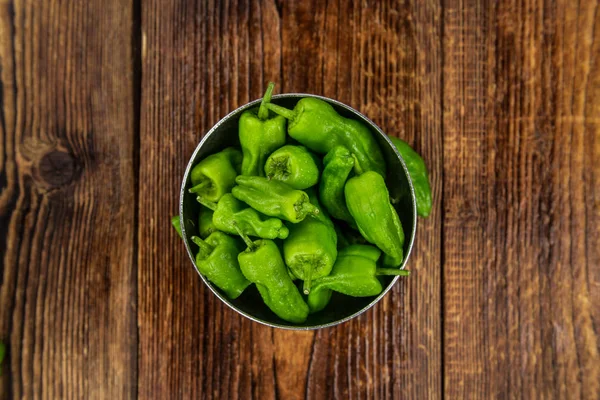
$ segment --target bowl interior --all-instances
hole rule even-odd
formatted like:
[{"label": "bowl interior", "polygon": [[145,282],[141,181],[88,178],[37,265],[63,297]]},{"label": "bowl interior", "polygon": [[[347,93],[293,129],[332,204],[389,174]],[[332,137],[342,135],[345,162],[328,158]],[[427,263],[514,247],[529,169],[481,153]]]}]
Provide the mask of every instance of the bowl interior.
[{"label": "bowl interior", "polygon": [[[395,148],[380,129],[366,117],[342,103],[323,97],[305,94],[285,94],[273,96],[272,102],[292,109],[300,98],[311,96],[320,98],[328,102],[343,116],[359,120],[369,126],[381,149],[387,164],[387,174],[386,181],[392,198],[398,200],[395,206],[403,226],[405,235],[404,253],[405,257],[401,268],[404,268],[411,252],[416,228],[416,207],[413,188],[404,163]],[[355,298],[334,293],[329,305],[321,312],[310,315],[304,324],[298,325],[287,322],[276,316],[263,302],[256,288],[252,285],[237,299],[231,300],[226,297],[223,292],[201,276],[204,281],[219,298],[232,308],[251,319],[267,325],[283,328],[298,329],[312,329],[325,327],[341,323],[358,315],[372,306],[388,291],[398,278],[394,277],[383,277],[384,290],[378,297]],[[192,155],[184,176],[180,200],[180,211],[184,241],[189,255],[193,262],[198,248],[188,238],[197,233],[197,226],[200,208],[193,195],[186,191],[190,187],[189,176],[191,170],[200,160],[229,146],[239,146],[238,131],[239,116],[247,109],[258,106],[261,100],[256,100],[232,112],[216,124],[205,136]]]}]

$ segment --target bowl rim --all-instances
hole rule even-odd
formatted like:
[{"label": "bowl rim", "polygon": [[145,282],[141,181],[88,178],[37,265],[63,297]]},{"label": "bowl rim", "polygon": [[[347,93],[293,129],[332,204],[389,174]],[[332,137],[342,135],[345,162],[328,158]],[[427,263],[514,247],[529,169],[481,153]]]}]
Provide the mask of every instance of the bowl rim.
[{"label": "bowl rim", "polygon": [[[195,263],[195,256],[192,251],[185,229],[183,218],[183,206],[188,178],[197,155],[206,141],[213,135],[224,122],[246,110],[258,106],[263,99],[259,98],[243,105],[230,112],[222,118],[203,136],[190,157],[184,173],[180,191],[179,208],[179,216],[183,240],[185,247],[194,269],[211,292],[230,308],[245,317],[255,322],[274,328],[293,330],[307,331],[328,328],[341,324],[359,316],[370,309],[384,297],[401,277],[396,275],[380,294],[364,307],[352,314],[343,318],[329,323],[309,326],[284,325],[263,320],[248,313],[238,308],[223,295],[216,290],[198,270]],[[271,96],[273,100],[284,98],[301,98],[308,97],[317,98],[340,107],[361,118],[369,124],[371,128],[378,132],[394,151],[403,168],[409,184],[409,190],[412,201],[413,224],[410,230],[411,234],[406,253],[399,269],[405,269],[413,248],[417,226],[417,218],[416,199],[413,184],[405,162],[395,146],[381,128],[365,115],[352,107],[339,101],[324,96],[306,93],[284,93]]]}]

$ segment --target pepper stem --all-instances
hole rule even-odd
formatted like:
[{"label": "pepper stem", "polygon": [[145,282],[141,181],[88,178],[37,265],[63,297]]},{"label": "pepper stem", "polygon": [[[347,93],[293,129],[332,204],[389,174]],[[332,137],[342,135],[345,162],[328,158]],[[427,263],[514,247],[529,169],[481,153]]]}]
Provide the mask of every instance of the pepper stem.
[{"label": "pepper stem", "polygon": [[258,114],[258,118],[261,120],[266,120],[268,117],[268,110],[267,105],[270,103],[272,95],[273,90],[275,86],[275,83],[271,82],[269,82],[268,86],[262,99],[261,104],[259,108]]},{"label": "pepper stem", "polygon": [[410,271],[391,268],[377,268],[376,271],[376,275],[379,276],[383,275],[388,276],[408,276],[410,275]]},{"label": "pepper stem", "polygon": [[197,196],[196,201],[197,199],[197,202],[213,211],[215,211],[217,207],[217,203],[216,202],[212,202],[205,199],[200,196]]},{"label": "pepper stem", "polygon": [[255,251],[256,247],[252,240],[241,230],[236,222],[233,222],[234,229],[236,230],[238,234],[243,240],[247,246],[251,251]]},{"label": "pepper stem", "polygon": [[316,206],[309,202],[305,202],[301,204],[299,209],[298,212],[299,216],[303,212],[305,212],[307,216],[308,215],[316,216],[318,215],[320,211],[319,210]]},{"label": "pepper stem", "polygon": [[191,238],[192,242],[196,244],[200,249],[204,253],[208,254],[212,252],[214,248],[206,242],[200,238],[196,236],[192,236]]},{"label": "pepper stem", "polygon": [[201,191],[204,188],[208,186],[210,186],[211,182],[210,180],[205,180],[189,189],[189,193],[197,193]]},{"label": "pepper stem", "polygon": [[296,113],[292,110],[286,108],[272,103],[267,103],[266,107],[277,114],[282,116],[289,120],[291,120],[295,119],[296,115]]},{"label": "pepper stem", "polygon": [[354,169],[357,175],[359,175],[363,174],[364,171],[360,165],[359,161],[354,153],[352,153],[352,156],[354,160]]},{"label": "pepper stem", "polygon": [[312,281],[313,267],[310,263],[305,263],[304,271],[304,275],[303,290],[304,294],[307,295],[310,293]]}]

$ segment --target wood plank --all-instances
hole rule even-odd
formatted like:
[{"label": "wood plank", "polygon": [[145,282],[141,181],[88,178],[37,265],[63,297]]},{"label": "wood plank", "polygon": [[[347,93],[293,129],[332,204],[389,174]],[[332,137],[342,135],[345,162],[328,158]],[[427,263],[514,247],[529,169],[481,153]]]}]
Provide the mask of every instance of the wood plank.
[{"label": "wood plank", "polygon": [[[142,398],[218,396],[228,398],[304,398],[413,396],[439,398],[441,391],[440,260],[441,220],[440,203],[441,181],[441,11],[439,2],[406,2],[288,1],[165,2],[159,0],[144,2],[142,22],[143,64],[141,126],[141,153],[149,158],[140,164],[140,235],[138,284],[140,341],[139,354],[139,393]],[[310,92],[334,97],[364,111],[391,134],[405,137],[423,153],[432,171],[436,202],[432,218],[421,222],[418,243],[411,259],[414,276],[398,284],[382,304],[355,321],[316,333],[273,330],[248,321],[222,305],[198,279],[178,238],[170,231],[169,216],[177,211],[178,192],[185,165],[202,134],[230,110],[260,96],[268,79],[279,83],[278,90]]]},{"label": "wood plank", "polygon": [[[440,208],[442,139],[441,132],[441,7],[437,1],[423,2],[376,2],[327,5],[325,27],[330,30],[337,29],[335,42],[332,38],[334,31],[327,31],[319,52],[324,57],[323,90],[317,92],[344,102],[360,110],[372,119],[388,134],[405,138],[422,154],[430,169],[434,195],[434,210],[430,219],[419,219],[418,234],[409,267],[414,273],[409,279],[401,281],[375,308],[356,319],[332,330],[317,332],[309,374],[309,395],[320,398],[439,398],[441,394],[441,298],[440,278],[441,212]],[[311,23],[307,23],[294,31],[308,30]],[[309,10],[320,10],[316,5],[305,5]],[[300,53],[300,57],[310,59],[309,55]],[[306,76],[314,69],[308,65]],[[299,63],[284,63],[291,66]]]},{"label": "wood plank", "polygon": [[599,261],[598,228],[600,217],[597,206],[600,146],[597,115],[600,105],[598,2],[509,1],[501,3],[454,0],[444,3],[444,209],[444,355],[445,395],[450,398],[596,398],[600,392],[599,323]]},{"label": "wood plank", "polygon": [[139,362],[139,398],[200,398],[205,397],[240,398],[268,398],[275,393],[273,332],[269,329],[258,325],[240,316],[221,303],[202,283],[189,260],[183,245],[170,226],[169,217],[176,213],[181,180],[189,158],[203,134],[229,111],[261,95],[266,80],[271,79],[279,82],[280,56],[278,11],[274,3],[261,4],[257,2],[181,2],[147,1],[142,8],[142,61],[141,154],[147,154],[149,162],[140,164],[140,209],[139,226],[140,240],[138,282],[139,304],[138,322],[140,329]]},{"label": "wood plank", "polygon": [[0,398],[133,398],[136,392],[136,345],[134,237],[135,211],[133,57],[131,44],[132,18],[132,1],[41,2],[30,1],[0,1],[0,339],[7,342],[8,350],[0,386]]}]

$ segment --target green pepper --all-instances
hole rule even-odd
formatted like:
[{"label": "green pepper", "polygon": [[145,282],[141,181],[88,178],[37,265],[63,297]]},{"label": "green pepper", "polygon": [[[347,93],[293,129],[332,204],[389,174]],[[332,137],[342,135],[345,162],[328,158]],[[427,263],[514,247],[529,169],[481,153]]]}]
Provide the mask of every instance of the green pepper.
[{"label": "green pepper", "polygon": [[182,237],[183,239],[182,233],[180,221],[180,216],[178,215],[171,217],[171,222],[173,226],[177,232],[181,239]]},{"label": "green pepper", "polygon": [[268,239],[273,239],[277,238],[284,239],[288,237],[289,231],[280,219],[274,218],[268,218],[238,200],[230,193],[222,197],[218,203],[209,202],[199,197],[197,201],[209,209],[214,210],[213,219],[214,226],[221,231],[232,234],[237,234],[236,226],[247,235]]},{"label": "green pepper", "polygon": [[330,295],[326,292],[335,291],[353,297],[367,297],[379,295],[383,288],[377,276],[385,275],[408,276],[410,271],[388,268],[377,268],[377,262],[382,252],[372,245],[352,245],[341,250],[330,274],[315,281],[313,288],[307,299],[311,313],[319,311],[327,305]]},{"label": "green pepper", "polygon": [[375,172],[369,171],[348,180],[344,189],[347,206],[358,227],[360,232],[367,241],[379,247],[386,255],[383,265],[395,267],[401,264],[403,257],[404,234],[400,220],[397,213],[389,199],[389,193],[382,176]]},{"label": "green pepper", "polygon": [[325,288],[322,289],[314,290],[310,292],[306,299],[309,309],[309,313],[312,314],[322,310],[327,306],[331,298],[333,291]]},{"label": "green pepper", "polygon": [[267,160],[264,168],[266,176],[270,179],[274,179],[285,183],[295,189],[306,189],[317,184],[319,180],[320,170],[320,161],[303,146],[287,145],[280,148],[271,154]]},{"label": "green pepper", "polygon": [[250,283],[243,275],[238,261],[238,254],[244,249],[239,240],[221,232],[214,232],[204,240],[196,236],[192,236],[191,239],[199,248],[196,258],[196,265],[199,271],[211,282],[222,290],[229,298],[234,299],[240,296],[241,294]]},{"label": "green pepper", "polygon": [[307,97],[299,100],[293,110],[288,109],[272,103],[267,104],[267,108],[288,119],[288,134],[303,145],[320,154],[326,154],[335,146],[342,145],[348,148],[358,161],[355,167],[356,172],[373,171],[385,175],[386,166],[382,153],[369,128],[359,121],[341,117],[329,103],[317,98]]},{"label": "green pepper", "polygon": [[316,215],[319,211],[315,206],[310,203],[308,196],[305,192],[294,189],[285,183],[261,177],[237,176],[236,181],[237,185],[231,190],[234,197],[246,203],[256,210],[266,215],[282,219],[294,223],[301,222],[307,215]]},{"label": "green pepper", "polygon": [[348,149],[342,146],[336,146],[328,152],[323,161],[324,166],[319,188],[319,192],[321,201],[327,210],[334,218],[346,221],[351,225],[355,225],[354,220],[350,214],[346,205],[346,201],[344,195],[344,186],[354,166],[354,158]]},{"label": "green pepper", "polygon": [[197,164],[190,173],[192,186],[189,190],[190,193],[194,193],[200,195],[207,200],[217,202],[224,194],[229,192],[234,185],[235,178],[238,174],[242,160],[242,155],[240,151],[232,147],[229,147],[218,153],[208,156]]},{"label": "green pepper", "polygon": [[278,116],[269,119],[269,114],[266,104],[270,101],[272,92],[275,84],[271,82],[268,87],[258,110],[252,109],[244,112],[240,117],[238,127],[239,139],[243,154],[241,174],[248,176],[265,176],[263,170],[267,157],[274,151],[285,144],[286,138],[286,122],[285,118]]},{"label": "green pepper", "polygon": [[418,215],[425,217],[429,216],[432,208],[432,197],[427,168],[424,161],[419,154],[414,151],[405,141],[395,137],[388,137],[397,149],[404,161],[408,170],[413,186],[415,194],[417,210]]},{"label": "green pepper", "polygon": [[261,239],[253,242],[240,230],[239,233],[247,244],[247,249],[238,255],[239,264],[244,275],[248,280],[255,284],[266,305],[278,316],[284,320],[295,323],[301,323],[305,321],[308,315],[308,307],[289,275],[288,270],[274,241],[265,239]]},{"label": "green pepper", "polygon": [[303,290],[305,294],[309,294],[312,280],[328,275],[337,257],[337,237],[333,223],[326,214],[319,206],[314,190],[307,190],[311,204],[316,206],[320,211],[315,218],[307,218],[296,224],[291,224],[289,237],[283,243],[284,258],[287,265],[294,275],[304,281]]},{"label": "green pepper", "polygon": [[210,234],[218,230],[213,222],[213,211],[206,207],[201,207],[199,218],[199,236],[203,239],[207,238]]}]

